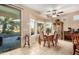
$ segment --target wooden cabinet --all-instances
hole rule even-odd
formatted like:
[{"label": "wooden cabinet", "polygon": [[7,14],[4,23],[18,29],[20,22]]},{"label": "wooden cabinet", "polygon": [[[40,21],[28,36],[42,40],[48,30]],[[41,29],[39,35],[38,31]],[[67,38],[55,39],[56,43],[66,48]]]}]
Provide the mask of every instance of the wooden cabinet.
[{"label": "wooden cabinet", "polygon": [[72,40],[71,37],[72,34],[68,31],[64,31],[64,39],[67,40],[71,41]]}]

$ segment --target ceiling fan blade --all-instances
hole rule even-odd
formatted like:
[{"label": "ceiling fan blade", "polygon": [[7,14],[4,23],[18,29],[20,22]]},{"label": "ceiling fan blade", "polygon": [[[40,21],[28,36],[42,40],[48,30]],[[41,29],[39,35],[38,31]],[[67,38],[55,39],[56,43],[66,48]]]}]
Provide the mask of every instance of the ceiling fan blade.
[{"label": "ceiling fan blade", "polygon": [[51,11],[58,11],[54,9],[54,10]]},{"label": "ceiling fan blade", "polygon": [[59,16],[61,15],[56,15]]},{"label": "ceiling fan blade", "polygon": [[63,13],[65,12],[62,11],[60,12],[58,12],[58,14]]},{"label": "ceiling fan blade", "polygon": [[51,12],[50,9],[49,11],[45,11],[47,12]]}]

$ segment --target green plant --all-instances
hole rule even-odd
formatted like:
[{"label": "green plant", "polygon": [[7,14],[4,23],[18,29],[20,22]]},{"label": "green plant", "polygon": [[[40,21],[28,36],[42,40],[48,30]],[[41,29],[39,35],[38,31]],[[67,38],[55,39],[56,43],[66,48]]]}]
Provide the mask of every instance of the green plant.
[{"label": "green plant", "polygon": [[5,19],[0,19],[0,23],[2,26],[2,33],[7,33],[5,34],[13,33],[13,31],[16,27],[17,28],[18,25],[17,24],[14,20],[13,22],[13,19],[8,17],[3,18]]}]

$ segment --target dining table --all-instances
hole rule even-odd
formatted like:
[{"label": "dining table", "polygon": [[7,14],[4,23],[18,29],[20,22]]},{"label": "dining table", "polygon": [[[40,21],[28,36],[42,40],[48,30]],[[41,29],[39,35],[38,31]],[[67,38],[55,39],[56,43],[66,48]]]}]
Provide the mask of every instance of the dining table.
[{"label": "dining table", "polygon": [[47,41],[48,48],[49,47],[50,49],[51,43],[52,43],[54,47],[54,34],[47,34],[49,35],[45,34],[44,35],[44,47]]}]

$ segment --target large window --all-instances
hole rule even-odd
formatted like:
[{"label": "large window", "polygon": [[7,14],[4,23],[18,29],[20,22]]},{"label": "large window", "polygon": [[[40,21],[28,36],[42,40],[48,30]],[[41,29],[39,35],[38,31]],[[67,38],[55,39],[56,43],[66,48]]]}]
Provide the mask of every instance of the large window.
[{"label": "large window", "polygon": [[75,15],[73,18],[75,19],[73,20],[79,20],[79,15]]},{"label": "large window", "polygon": [[40,31],[44,31],[44,24],[42,23],[37,23],[37,34],[41,33],[40,32]]},{"label": "large window", "polygon": [[0,5],[0,52],[1,52],[13,49],[19,47],[20,47],[20,10],[16,9],[17,8],[13,8],[10,6],[4,5]]},{"label": "large window", "polygon": [[31,18],[30,21],[30,29],[31,35],[34,35],[35,33],[35,20]]},{"label": "large window", "polygon": [[46,33],[48,31],[50,34],[52,31],[52,23],[48,22],[47,21],[45,28],[46,26]]}]

